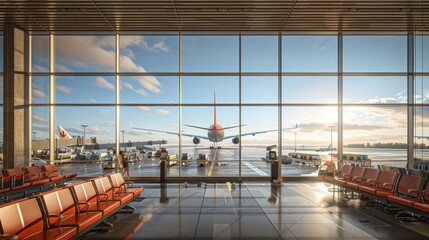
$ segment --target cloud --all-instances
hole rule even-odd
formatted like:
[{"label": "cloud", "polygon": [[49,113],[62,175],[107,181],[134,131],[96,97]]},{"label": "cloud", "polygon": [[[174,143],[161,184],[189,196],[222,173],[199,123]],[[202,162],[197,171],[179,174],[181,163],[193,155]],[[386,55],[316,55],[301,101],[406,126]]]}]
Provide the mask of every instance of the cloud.
[{"label": "cloud", "polygon": [[[57,58],[56,70],[65,72],[76,71],[75,68],[81,71],[83,70],[80,69],[97,68],[97,71],[113,71],[114,68],[115,58],[114,44],[115,40],[113,37],[106,36],[102,37],[90,36],[63,36],[59,37],[56,37],[56,52],[58,56],[64,56],[66,57]],[[121,40],[121,45],[126,47],[132,45],[139,46],[149,51],[168,51],[168,47],[163,41],[159,41],[153,44],[149,44],[141,37],[132,38],[122,37]],[[134,76],[133,78],[145,89],[132,88],[137,93],[145,96],[149,95],[142,90],[146,89],[148,91],[155,93],[161,92],[161,84],[154,76]],[[121,64],[121,71],[126,72],[146,72],[145,68],[135,63],[132,58],[121,54],[120,58]],[[75,50],[77,49],[85,49],[85,53]],[[131,49],[124,52],[127,53],[132,53]]]},{"label": "cloud", "polygon": [[97,127],[88,127],[86,130],[86,134],[104,135],[109,135],[110,133],[110,131],[106,130],[101,130]]},{"label": "cloud", "polygon": [[165,40],[161,39],[158,40],[152,44],[151,44],[142,36],[123,36],[125,37],[121,37],[120,46],[121,44],[121,49],[125,49],[131,46],[135,46],[148,51],[151,52],[167,52],[170,50],[168,46],[164,41]]},{"label": "cloud", "polygon": [[122,81],[121,84],[123,87],[128,89],[140,95],[145,96],[149,96],[148,92],[144,89],[142,88],[138,89],[134,88],[134,86],[129,83]]},{"label": "cloud", "polygon": [[109,120],[105,120],[107,121],[104,121],[98,124],[101,126],[114,126],[114,121]]},{"label": "cloud", "polygon": [[145,112],[150,111],[150,108],[145,106],[140,106],[138,107],[137,108],[137,109]]},{"label": "cloud", "polygon": [[156,135],[152,132],[146,131],[130,130],[128,131],[126,131],[127,136],[128,135],[135,136],[152,136]]},{"label": "cloud", "polygon": [[[37,130],[37,131],[46,133],[49,132],[49,127],[43,126],[33,126],[33,130]],[[37,139],[37,134],[36,137]]]},{"label": "cloud", "polygon": [[49,69],[47,67],[38,65],[34,65],[32,68],[33,72],[49,72]]},{"label": "cloud", "polygon": [[32,119],[34,122],[42,124],[47,124],[48,122],[47,120],[39,116],[33,114]]},{"label": "cloud", "polygon": [[32,96],[36,98],[48,98],[48,95],[43,92],[39,90],[33,90],[32,92]]},{"label": "cloud", "polygon": [[97,103],[97,100],[95,98],[91,98],[90,101],[92,103]]},{"label": "cloud", "polygon": [[115,85],[109,82],[109,81],[102,77],[96,77],[96,78],[93,82],[92,80],[92,85],[93,85],[100,88],[111,90],[115,90]]},{"label": "cloud", "polygon": [[72,93],[73,91],[74,90],[70,88],[62,85],[58,85],[57,87],[56,85],[56,89],[61,92],[65,93],[69,94],[67,93]]},{"label": "cloud", "polygon": [[156,109],[155,112],[156,114],[161,115],[167,115],[171,112],[169,110],[161,109]]},{"label": "cloud", "polygon": [[355,124],[349,124],[345,123],[343,126],[344,131],[378,131],[384,129],[394,129],[394,128],[386,126],[387,125],[373,125]]}]

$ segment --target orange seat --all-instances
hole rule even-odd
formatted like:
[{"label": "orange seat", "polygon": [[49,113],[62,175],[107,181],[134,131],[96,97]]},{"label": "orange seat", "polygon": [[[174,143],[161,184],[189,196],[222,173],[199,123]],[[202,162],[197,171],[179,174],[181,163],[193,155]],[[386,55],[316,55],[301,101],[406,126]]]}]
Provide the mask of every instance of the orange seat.
[{"label": "orange seat", "polygon": [[[44,208],[49,216],[54,216],[48,218],[49,224],[55,224],[61,226],[76,226],[79,233],[99,220],[103,217],[101,212],[79,212],[77,205],[74,200],[73,196],[69,188],[62,188],[64,189],[56,190],[45,193],[39,195],[43,201]],[[59,214],[62,217],[58,217]]]},{"label": "orange seat", "polygon": [[411,175],[403,174],[400,179],[395,196],[389,196],[388,199],[389,201],[394,202],[410,207],[412,207],[414,203],[420,201],[417,199],[420,195],[421,187],[423,183],[423,177],[419,176],[415,176]]},{"label": "orange seat", "polygon": [[366,171],[366,168],[362,167],[355,167],[353,171],[350,175],[350,179],[349,180],[345,182],[346,186],[352,187],[356,185],[353,184],[358,184],[362,182],[363,181],[363,177]]},{"label": "orange seat", "polygon": [[365,172],[365,173],[361,179],[356,178],[357,181],[347,183],[347,186],[357,189],[359,189],[359,186],[375,186],[379,173],[379,169],[367,168]]},{"label": "orange seat", "polygon": [[45,184],[49,182],[49,179],[45,178],[45,177],[42,171],[41,167],[37,166],[33,166],[31,167],[25,167],[24,169],[26,174],[27,180],[28,181],[32,183],[32,185],[38,185]]},{"label": "orange seat", "polygon": [[29,198],[16,201],[0,206],[0,228],[1,234],[0,239],[38,239],[69,239],[77,234],[76,227],[53,227],[51,228],[44,223],[44,217],[38,203],[37,198]]},{"label": "orange seat", "polygon": [[44,177],[50,179],[51,182],[54,181],[62,180],[66,177],[62,175],[59,175],[57,167],[53,164],[50,164],[42,166],[43,174],[44,172]]},{"label": "orange seat", "polygon": [[383,171],[380,175],[378,180],[368,183],[368,185],[359,185],[359,190],[375,195],[386,197],[390,195],[393,195],[393,188],[398,174],[393,172]]},{"label": "orange seat", "polygon": [[351,174],[353,171],[354,167],[350,165],[344,165],[341,170],[340,177],[334,179],[334,182],[338,184],[345,185],[346,181],[350,179],[351,175]]},{"label": "orange seat", "polygon": [[13,176],[13,183],[12,190],[15,190],[29,187],[32,184],[29,182],[25,182],[25,173],[24,173],[22,168],[12,168],[10,169],[6,169],[5,171],[8,176]]},{"label": "orange seat", "polygon": [[114,189],[108,177],[106,176],[104,177],[98,178],[91,180],[94,184],[96,187],[98,194],[102,194],[106,195],[107,200],[120,201],[121,205],[127,204],[129,202],[133,199],[133,194],[131,193],[121,192],[115,193]]},{"label": "orange seat", "polygon": [[114,174],[109,174],[108,177],[110,177],[112,184],[115,190],[115,193],[122,192],[129,193],[133,193],[133,197],[136,197],[142,193],[144,189],[143,187],[135,188],[130,188],[126,186],[128,185],[132,185],[135,183],[131,181],[125,181],[122,174],[120,173],[112,173]]},{"label": "orange seat", "polygon": [[97,194],[92,182],[90,181],[88,182],[81,183],[70,186],[73,190],[77,199],[80,211],[83,212],[89,211],[90,212],[96,211],[97,212],[102,212],[104,216],[110,213],[114,210],[120,207],[120,201],[113,201],[105,200],[106,198],[105,196]]},{"label": "orange seat", "polygon": [[415,202],[413,206],[414,208],[424,212],[429,213],[429,183],[428,183],[423,193],[422,200],[421,202]]}]

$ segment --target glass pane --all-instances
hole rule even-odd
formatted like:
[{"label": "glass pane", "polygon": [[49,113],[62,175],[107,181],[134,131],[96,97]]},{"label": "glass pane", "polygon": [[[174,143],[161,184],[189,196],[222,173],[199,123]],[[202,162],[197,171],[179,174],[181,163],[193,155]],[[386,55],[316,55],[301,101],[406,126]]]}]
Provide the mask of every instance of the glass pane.
[{"label": "glass pane", "polygon": [[343,78],[344,94],[344,103],[363,103],[365,104],[372,103],[376,104],[381,103],[407,103],[407,78],[400,76],[346,76]]},{"label": "glass pane", "polygon": [[415,137],[414,148],[414,162],[411,168],[416,169],[427,171],[429,170],[429,153],[428,148],[429,142],[428,144],[429,136],[429,107],[425,107],[419,106],[414,109],[415,113],[415,126],[414,133]]},{"label": "glass pane", "polygon": [[344,123],[343,127],[344,143],[344,153],[343,160],[346,164],[347,162],[360,164],[360,162],[353,162],[352,156],[347,159],[347,155],[353,156],[356,155],[365,155],[372,161],[367,165],[375,166],[385,164],[392,166],[402,167],[406,167],[407,151],[407,111],[406,107],[344,107]]},{"label": "glass pane", "polygon": [[178,72],[179,66],[179,54],[178,43],[179,39],[178,36],[120,36],[120,55],[121,53],[120,62],[120,72]]},{"label": "glass pane", "polygon": [[333,76],[283,76],[282,93],[282,102],[285,103],[337,103],[338,95],[337,84],[338,82],[337,77]]},{"label": "glass pane", "polygon": [[242,76],[242,103],[278,103],[278,76],[267,76],[259,77],[261,76],[256,77],[252,76]]},{"label": "glass pane", "polygon": [[3,87],[3,75],[0,75],[0,102],[2,105],[4,100],[3,98],[4,94],[3,96],[3,90],[4,92]]},{"label": "glass pane", "polygon": [[97,176],[111,172],[112,168],[103,170],[103,162],[99,159],[109,156],[114,157],[113,148],[115,148],[115,128],[114,124],[115,118],[115,107],[55,107],[55,132],[58,137],[56,143],[59,150],[55,157],[56,161],[66,161],[69,159],[82,162],[58,165],[60,169],[66,169],[70,172],[76,172],[78,176],[87,177],[92,177]]},{"label": "glass pane", "polygon": [[55,82],[55,99],[56,103],[115,103],[115,77],[111,76],[86,76],[88,77],[80,76],[68,76],[66,77],[56,77]]},{"label": "glass pane", "polygon": [[338,72],[338,43],[337,36],[282,36],[282,72]]},{"label": "glass pane", "polygon": [[126,76],[120,77],[121,85],[121,91],[120,95],[121,99],[121,103],[178,103],[179,99],[179,77],[159,76],[134,76],[130,77]]},{"label": "glass pane", "polygon": [[0,35],[0,46],[1,46],[0,49],[0,72],[3,72],[3,57],[4,59],[3,53],[3,37],[4,36]]},{"label": "glass pane", "polygon": [[49,44],[49,36],[32,36],[32,71],[35,72],[49,72],[49,58],[50,54],[49,49],[50,51]]},{"label": "glass pane", "polygon": [[183,56],[183,61],[182,72],[239,72],[239,40],[238,36],[182,36]]},{"label": "glass pane", "polygon": [[[278,107],[242,107],[242,123],[246,125],[242,127],[242,156],[241,154],[242,162],[242,176],[265,177],[270,176],[271,163],[267,161],[263,161],[260,159],[266,157],[266,147],[272,145],[278,145]],[[276,147],[272,150],[276,152],[278,157],[278,151]]]},{"label": "glass pane", "polygon": [[214,94],[216,94],[216,103],[239,103],[239,84],[238,77],[230,76],[185,76],[182,80],[182,95],[183,103],[214,103]]},{"label": "glass pane", "polygon": [[336,160],[337,146],[337,131],[338,107],[283,107],[283,128],[282,137],[283,141],[282,176],[317,176],[319,166],[323,165],[327,161],[333,161],[337,164]]},{"label": "glass pane", "polygon": [[31,128],[32,134],[32,164],[38,164],[34,161],[39,160],[33,158],[39,158],[44,161],[38,161],[42,164],[44,162],[49,163],[49,142],[50,144],[49,137],[49,107],[32,107],[32,130]]},{"label": "glass pane", "polygon": [[407,72],[407,36],[344,36],[343,40],[344,66],[344,72]]},{"label": "glass pane", "polygon": [[425,104],[429,103],[429,76],[415,76],[415,103],[420,104]]},{"label": "glass pane", "polygon": [[164,148],[168,151],[169,159],[173,165],[173,160],[178,160],[179,149],[178,126],[178,107],[141,106],[139,107],[121,107],[120,111],[121,115],[121,124],[120,128],[123,133],[121,133],[121,140],[122,146],[127,143],[126,153],[131,160],[129,167],[130,176],[145,177],[155,177],[159,176],[160,170],[159,168],[160,154],[158,150]]},{"label": "glass pane", "polygon": [[3,168],[3,144],[4,140],[3,137],[4,135],[3,128],[4,130],[3,125],[3,106],[0,106],[0,170],[4,169]]},{"label": "glass pane", "polygon": [[242,36],[242,53],[242,72],[278,72],[278,36]]},{"label": "glass pane", "polygon": [[49,76],[32,76],[32,102],[35,103],[49,103]]},{"label": "glass pane", "polygon": [[115,72],[115,36],[55,36],[54,42],[55,50],[55,72]]},{"label": "glass pane", "polygon": [[[201,177],[238,176],[238,146],[232,141],[238,134],[238,107],[217,107],[215,116],[213,107],[182,107],[183,118],[182,133],[182,154],[187,154],[187,159],[181,162],[183,166],[180,172],[180,176]],[[178,175],[178,169],[174,167],[170,169],[170,175]],[[217,129],[228,128],[223,130],[213,130],[215,123]]]},{"label": "glass pane", "polygon": [[421,36],[423,35],[416,35],[415,40],[415,71],[418,72],[429,72],[429,36],[427,35]]}]

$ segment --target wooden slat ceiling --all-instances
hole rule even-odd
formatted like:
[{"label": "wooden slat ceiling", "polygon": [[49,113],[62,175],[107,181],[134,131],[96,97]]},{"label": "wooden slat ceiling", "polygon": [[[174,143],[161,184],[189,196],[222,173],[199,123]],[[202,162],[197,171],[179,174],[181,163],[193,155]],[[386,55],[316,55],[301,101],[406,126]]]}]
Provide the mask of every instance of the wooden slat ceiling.
[{"label": "wooden slat ceiling", "polygon": [[0,31],[3,27],[3,23],[10,22],[15,23],[24,29],[32,32],[95,31],[104,32],[115,31],[119,32],[136,31],[156,31],[209,32],[213,31],[256,32],[305,31],[313,32],[333,31],[389,31],[398,32],[411,31],[422,29],[428,30],[429,18],[429,0],[242,0],[238,1],[218,0],[203,1],[199,0],[150,0],[144,1],[140,0],[3,0],[0,4]]}]

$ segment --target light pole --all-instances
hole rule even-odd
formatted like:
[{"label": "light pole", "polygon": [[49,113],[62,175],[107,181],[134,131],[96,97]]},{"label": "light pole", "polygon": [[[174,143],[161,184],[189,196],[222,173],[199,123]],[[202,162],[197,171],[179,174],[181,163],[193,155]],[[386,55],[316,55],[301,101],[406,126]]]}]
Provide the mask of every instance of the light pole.
[{"label": "light pole", "polygon": [[33,141],[37,140],[36,139],[36,133],[38,133],[34,131],[32,132],[33,136]]},{"label": "light pole", "polygon": [[124,139],[125,130],[121,130],[122,134],[123,141],[124,151],[126,149],[125,146],[125,137]]},{"label": "light pole", "polygon": [[296,144],[297,132],[294,132],[295,138],[295,154],[296,152]]},{"label": "light pole", "polygon": [[330,150],[331,154],[331,162],[332,160],[332,151],[333,145],[332,147],[333,137],[333,128],[336,126],[329,126],[331,134]]},{"label": "light pole", "polygon": [[89,126],[84,124],[80,126],[83,127],[84,131],[83,142],[83,146],[85,150],[86,148],[86,130],[85,129]]}]

